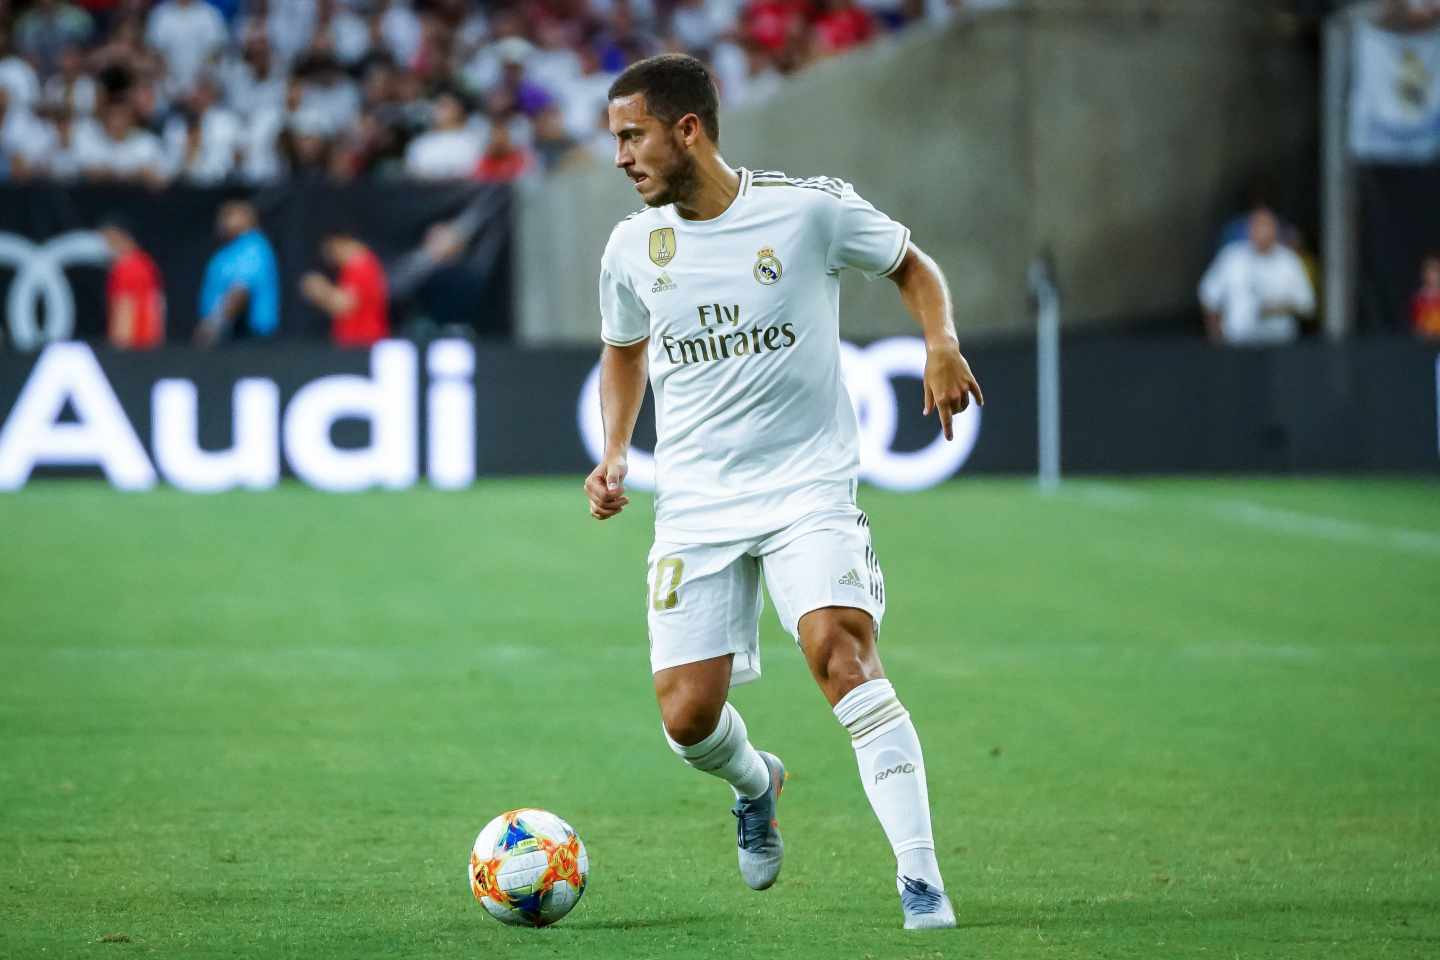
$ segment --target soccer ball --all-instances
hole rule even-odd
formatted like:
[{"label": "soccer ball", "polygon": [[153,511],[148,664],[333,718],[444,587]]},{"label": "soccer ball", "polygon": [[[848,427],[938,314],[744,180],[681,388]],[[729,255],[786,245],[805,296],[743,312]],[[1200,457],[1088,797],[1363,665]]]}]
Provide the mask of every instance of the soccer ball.
[{"label": "soccer ball", "polygon": [[571,826],[555,814],[539,809],[517,809],[501,815],[489,822],[478,835],[470,856],[468,877],[472,892],[489,914],[504,923],[519,926],[542,927],[555,923],[567,915],[583,895],[588,876],[588,857],[583,843]]}]

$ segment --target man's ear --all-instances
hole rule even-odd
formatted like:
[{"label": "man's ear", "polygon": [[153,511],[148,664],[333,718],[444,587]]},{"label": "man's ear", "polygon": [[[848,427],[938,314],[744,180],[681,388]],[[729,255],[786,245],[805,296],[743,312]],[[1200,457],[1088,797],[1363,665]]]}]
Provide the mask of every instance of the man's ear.
[{"label": "man's ear", "polygon": [[701,122],[696,114],[690,113],[682,117],[677,123],[677,132],[686,146],[693,146],[698,139],[702,130]]}]

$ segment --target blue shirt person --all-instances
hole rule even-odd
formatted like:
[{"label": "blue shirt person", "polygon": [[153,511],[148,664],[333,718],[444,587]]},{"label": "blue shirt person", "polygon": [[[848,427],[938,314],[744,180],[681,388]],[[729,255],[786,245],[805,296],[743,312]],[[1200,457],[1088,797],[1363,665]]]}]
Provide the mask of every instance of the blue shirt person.
[{"label": "blue shirt person", "polygon": [[211,259],[206,269],[200,300],[201,321],[195,332],[196,344],[209,347],[226,336],[243,310],[246,317],[246,331],[251,337],[262,338],[273,336],[278,330],[280,303],[278,267],[272,247],[259,228],[257,211],[247,201],[233,201],[221,206],[217,226],[221,237],[228,241]]}]

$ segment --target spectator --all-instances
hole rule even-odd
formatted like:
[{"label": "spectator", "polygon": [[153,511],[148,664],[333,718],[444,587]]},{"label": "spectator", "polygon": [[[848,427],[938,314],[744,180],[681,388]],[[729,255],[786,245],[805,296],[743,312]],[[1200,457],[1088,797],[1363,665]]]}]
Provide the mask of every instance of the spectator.
[{"label": "spectator", "polygon": [[69,46],[61,50],[58,61],[58,71],[47,79],[42,90],[42,99],[46,107],[66,110],[85,116],[94,115],[98,99],[98,87],[93,77],[85,71],[84,54],[79,47]]},{"label": "spectator", "polygon": [[501,123],[492,124],[489,143],[474,172],[475,179],[489,183],[506,183],[515,181],[530,171],[534,163],[532,155],[525,149],[513,143],[508,126]]},{"label": "spectator", "polygon": [[12,108],[28,109],[39,99],[40,89],[38,77],[28,62],[13,51],[9,33],[3,20],[0,20],[0,88],[7,90],[9,103]]},{"label": "spectator", "polygon": [[558,107],[551,106],[536,118],[533,143],[534,151],[545,171],[553,171],[578,160],[583,154],[576,139],[566,130],[563,118]]},{"label": "spectator", "polygon": [[260,228],[256,209],[246,201],[231,201],[221,206],[217,219],[217,231],[225,245],[211,258],[205,272],[200,301],[201,320],[195,331],[194,340],[201,347],[211,347],[237,330],[236,321],[243,310],[247,321],[242,330],[251,337],[264,338],[273,336],[278,331],[280,302],[278,271],[273,249]]},{"label": "spectator", "polygon": [[859,45],[869,42],[874,33],[875,25],[869,14],[852,0],[821,0],[820,11],[813,21],[817,52],[822,55],[832,55],[845,52]]},{"label": "spectator", "polygon": [[43,123],[33,116],[24,105],[12,105],[9,92],[6,88],[0,86],[0,178],[8,177],[21,180],[43,173],[43,157],[46,140],[46,130]]},{"label": "spectator", "polygon": [[[421,25],[408,0],[384,0],[382,11],[372,17],[371,28],[372,38],[378,35],[384,46],[399,64],[408,66],[413,63],[419,51],[423,31]],[[372,40],[372,46],[380,46]]]},{"label": "spectator", "polygon": [[218,11],[202,0],[163,0],[150,13],[146,30],[146,42],[162,55],[168,70],[168,92],[183,93],[189,90],[203,69],[219,52],[227,38],[225,24]]},{"label": "spectator", "polygon": [[444,91],[435,99],[433,128],[412,141],[406,152],[405,170],[411,177],[428,180],[459,179],[472,175],[481,159],[480,142],[475,132],[467,126],[466,105],[460,94],[454,91]]},{"label": "spectator", "polygon": [[48,76],[59,67],[61,55],[68,48],[85,45],[91,38],[94,28],[92,17],[81,8],[58,0],[36,0],[35,4],[15,22],[14,43],[17,50],[29,58],[42,76]]},{"label": "spectator", "polygon": [[1428,254],[1422,262],[1422,283],[1412,299],[1412,329],[1419,338],[1430,340],[1440,339],[1440,252]]},{"label": "spectator", "polygon": [[283,105],[288,85],[286,71],[273,53],[265,31],[260,28],[252,28],[245,34],[238,56],[232,56],[221,65],[218,73],[226,104],[235,115],[241,117]]},{"label": "spectator", "polygon": [[1278,219],[1266,208],[1251,215],[1248,240],[1228,245],[1217,257],[1201,281],[1200,298],[1205,309],[1207,333],[1213,341],[1233,345],[1272,345],[1293,341],[1298,335],[1297,316],[1311,316],[1315,307],[1314,292],[1298,255],[1278,242]]},{"label": "spectator", "polygon": [[670,32],[677,46],[684,51],[709,51],[721,37],[730,31],[733,21],[727,14],[734,14],[704,0],[679,0],[671,13]]},{"label": "spectator", "polygon": [[778,56],[787,52],[803,36],[805,27],[805,9],[800,0],[756,0],[746,8],[742,18],[747,39],[770,54]]},{"label": "spectator", "polygon": [[152,187],[163,186],[166,169],[159,137],[136,126],[134,109],[127,98],[108,103],[102,112],[102,126],[88,125],[78,132],[76,143],[77,160],[86,178],[92,180],[143,183]]},{"label": "spectator", "polygon": [[169,168],[173,176],[185,182],[200,185],[215,185],[228,179],[237,166],[237,160],[242,147],[242,127],[239,119],[227,109],[217,104],[218,92],[212,79],[201,77],[181,108],[165,126],[165,145]]},{"label": "spectator", "polygon": [[306,106],[291,115],[286,130],[281,137],[281,146],[289,176],[293,179],[306,180],[317,180],[327,178],[332,168],[333,146],[330,120],[318,109]]},{"label": "spectator", "polygon": [[140,350],[153,349],[164,345],[165,300],[158,268],[153,260],[136,242],[133,231],[122,218],[112,216],[102,220],[98,228],[113,258],[107,281],[107,339],[114,348],[124,350]]},{"label": "spectator", "polygon": [[322,242],[322,254],[327,264],[338,273],[338,283],[317,272],[306,273],[301,282],[301,294],[331,318],[331,340],[338,347],[365,347],[389,336],[388,299],[384,269],[375,254],[358,239],[354,231],[343,228],[329,230]]},{"label": "spectator", "polygon": [[77,131],[83,128],[92,128],[95,122],[87,118],[76,118],[72,111],[62,108],[52,110],[51,122],[47,125],[44,138],[38,145],[38,150],[33,162],[38,172],[55,182],[68,183],[80,179],[83,173],[80,153],[77,146]]},{"label": "spectator", "polygon": [[312,48],[329,52],[342,64],[350,68],[360,62],[370,50],[370,39],[369,28],[363,19],[353,12],[340,6],[336,0],[318,0],[314,30],[311,42]]}]

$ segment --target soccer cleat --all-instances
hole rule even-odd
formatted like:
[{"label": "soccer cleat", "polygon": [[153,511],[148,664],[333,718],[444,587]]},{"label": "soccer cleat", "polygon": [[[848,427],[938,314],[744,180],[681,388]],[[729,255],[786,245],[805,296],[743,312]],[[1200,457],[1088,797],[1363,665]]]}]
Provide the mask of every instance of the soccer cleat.
[{"label": "soccer cleat", "polygon": [[762,751],[760,754],[770,772],[770,786],[764,794],[755,798],[738,798],[732,811],[737,820],[737,841],[739,868],[743,879],[753,890],[764,890],[773,885],[779,874],[783,860],[784,847],[776,816],[776,808],[786,775],[784,766],[777,756]]},{"label": "soccer cleat", "polygon": [[902,886],[900,893],[901,903],[904,916],[904,928],[908,930],[937,929],[947,929],[956,927],[956,918],[950,901],[943,891],[930,885],[925,881],[901,876],[899,880]]}]

